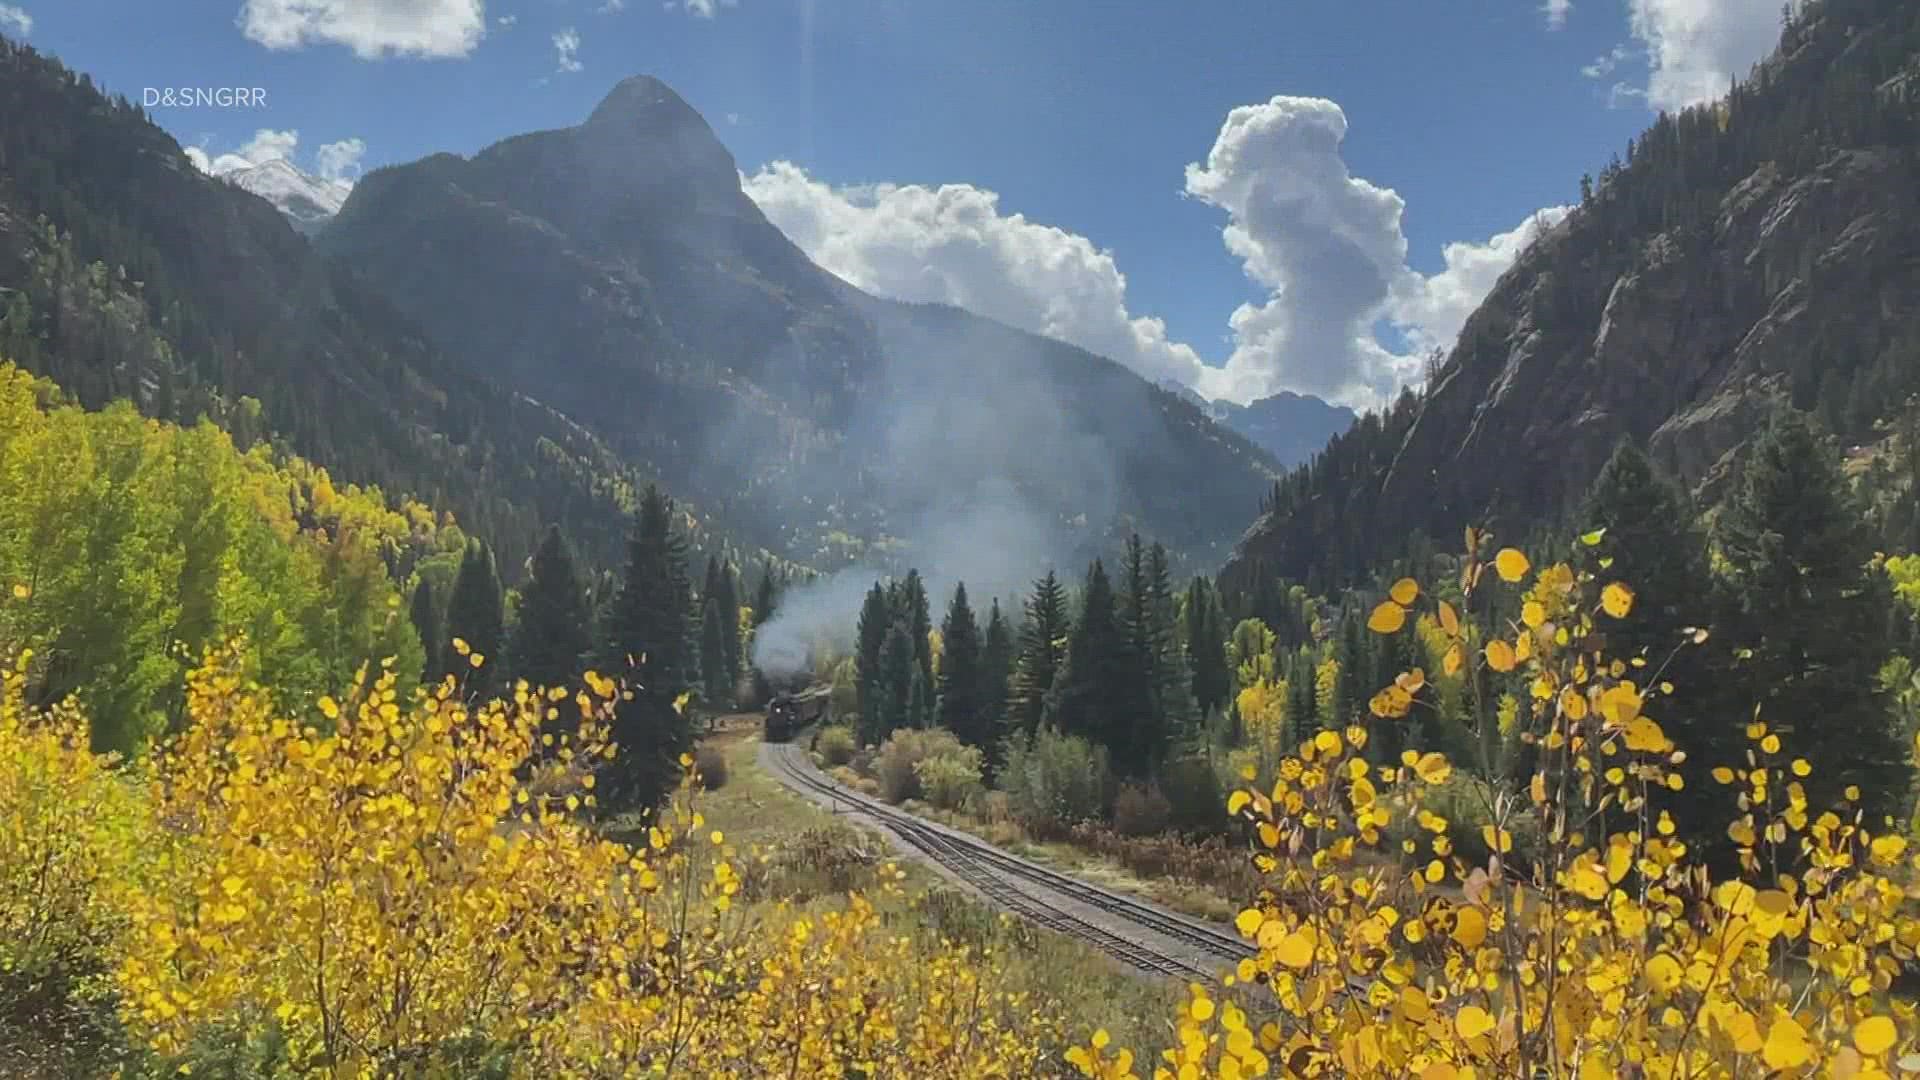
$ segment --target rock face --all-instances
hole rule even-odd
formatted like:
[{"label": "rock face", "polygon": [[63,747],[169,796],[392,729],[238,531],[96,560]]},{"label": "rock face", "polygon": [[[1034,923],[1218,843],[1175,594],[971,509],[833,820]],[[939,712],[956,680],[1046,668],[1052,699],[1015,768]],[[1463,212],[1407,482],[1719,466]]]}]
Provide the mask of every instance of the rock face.
[{"label": "rock face", "polygon": [[1353,426],[1356,416],[1352,409],[1333,405],[1315,396],[1283,391],[1245,406],[1223,401],[1211,402],[1207,410],[1215,419],[1243,435],[1273,456],[1281,465],[1290,467],[1304,463],[1325,446],[1331,437]]},{"label": "rock face", "polygon": [[1510,538],[1571,508],[1619,439],[1635,439],[1704,497],[1714,495],[1747,438],[1780,401],[1815,411],[1842,435],[1861,440],[1920,386],[1920,98],[1896,91],[1920,65],[1920,9],[1892,0],[1815,3],[1787,33],[1781,50],[1724,104],[1661,119],[1629,149],[1629,164],[1610,166],[1593,196],[1523,254],[1468,321],[1453,351],[1423,396],[1340,451],[1347,468],[1285,482],[1237,551],[1233,573],[1259,564],[1291,577],[1316,569],[1349,578],[1358,567],[1331,568],[1313,553],[1339,534],[1311,510],[1336,497],[1377,536],[1370,554],[1382,558],[1418,531],[1451,545],[1465,523],[1490,524]]},{"label": "rock face", "polygon": [[[951,309],[871,298],[811,263],[744,194],[734,160],[697,112],[659,80],[639,76],[619,84],[580,126],[507,138],[469,159],[445,154],[367,174],[318,242],[325,253],[363,275],[446,349],[486,375],[572,415],[770,548],[805,560],[828,561],[898,539],[956,531],[947,516],[971,501],[1012,508],[1027,526],[1067,542],[1047,549],[1078,558],[1129,524],[1215,566],[1226,555],[1234,526],[1273,475],[1273,462],[1253,446],[1115,363]],[[1185,494],[1184,505],[1170,505],[1163,484]]]}]

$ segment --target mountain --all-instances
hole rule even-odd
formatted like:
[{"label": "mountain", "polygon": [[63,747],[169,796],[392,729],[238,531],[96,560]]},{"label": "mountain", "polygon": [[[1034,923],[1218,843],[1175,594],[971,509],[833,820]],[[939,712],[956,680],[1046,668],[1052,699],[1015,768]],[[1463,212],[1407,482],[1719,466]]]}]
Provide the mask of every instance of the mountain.
[{"label": "mountain", "polygon": [[284,159],[273,159],[251,167],[216,171],[216,175],[242,189],[265,199],[290,220],[296,230],[310,236],[314,234],[336,215],[350,192],[351,186],[341,181],[324,179],[305,173]]},{"label": "mountain", "polygon": [[1349,408],[1333,405],[1315,396],[1283,391],[1243,406],[1225,401],[1216,401],[1209,404],[1209,415],[1266,450],[1277,462],[1290,467],[1304,463],[1325,446],[1330,438],[1350,428],[1356,420],[1356,414]]},{"label": "mountain", "polygon": [[1636,439],[1704,497],[1720,489],[1745,442],[1777,401],[1810,411],[1850,443],[1872,442],[1920,387],[1920,6],[1901,0],[1812,0],[1786,24],[1778,51],[1719,103],[1661,117],[1584,188],[1581,205],[1522,254],[1470,319],[1431,384],[1335,438],[1321,458],[1276,483],[1224,575],[1238,581],[1257,571],[1336,584],[1364,576],[1422,534],[1447,545],[1471,522],[1519,541],[1530,522],[1549,521],[1571,509],[1619,439]]},{"label": "mountain", "polygon": [[1322,449],[1331,437],[1350,428],[1358,417],[1351,409],[1332,405],[1317,397],[1284,391],[1244,406],[1224,400],[1210,401],[1177,380],[1162,378],[1158,387],[1199,407],[1208,417],[1249,439],[1285,468],[1301,465]]},{"label": "mountain", "polygon": [[[100,94],[89,79],[21,44],[0,38],[0,116],[33,116],[33,124],[0,124],[0,356],[53,380],[88,407],[130,397],[149,415],[188,423],[211,416],[243,446],[269,441],[330,469],[334,479],[412,495],[455,514],[464,529],[493,542],[503,566],[519,565],[549,521],[560,521],[583,554],[599,566],[617,565],[636,488],[657,478],[614,453],[605,441],[559,410],[472,373],[344,265],[326,262],[268,201],[196,169],[180,146],[130,101]],[[695,545],[721,543],[700,513]],[[267,169],[252,180],[265,187],[283,171]]]},{"label": "mountain", "polygon": [[511,137],[467,158],[445,153],[365,175],[316,244],[337,263],[351,267],[443,347],[485,377],[554,406],[739,527],[752,542],[819,564],[936,553],[972,530],[1029,546],[1026,558],[1080,559],[1107,547],[1119,530],[1134,526],[1212,567],[1227,555],[1239,518],[1275,474],[1273,461],[1253,445],[1114,362],[953,309],[873,298],[814,265],[744,194],[735,162],[701,115],[663,83],[643,75],[620,83],[580,126]]}]

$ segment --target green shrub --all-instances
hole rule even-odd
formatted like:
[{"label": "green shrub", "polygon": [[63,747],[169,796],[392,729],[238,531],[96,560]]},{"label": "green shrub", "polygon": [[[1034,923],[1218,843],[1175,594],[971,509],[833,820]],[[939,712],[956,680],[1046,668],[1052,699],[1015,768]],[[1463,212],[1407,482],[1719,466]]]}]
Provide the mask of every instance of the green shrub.
[{"label": "green shrub", "polygon": [[1174,829],[1197,836],[1219,835],[1227,831],[1229,819],[1225,812],[1227,792],[1213,763],[1202,757],[1187,757],[1170,762],[1163,771],[1158,788],[1169,803],[1169,823]]},{"label": "green shrub", "polygon": [[1007,762],[999,777],[1001,787],[1008,795],[1012,814],[1030,831],[1041,837],[1059,836],[1079,822],[1098,820],[1102,815],[1112,783],[1106,750],[1076,736],[1064,735],[1050,728],[1038,732],[1030,744],[1017,738],[1009,745]]},{"label": "green shrub", "polygon": [[951,732],[940,728],[924,729],[901,729],[894,732],[881,747],[875,761],[875,769],[882,796],[888,802],[897,803],[926,797],[917,768],[921,761],[931,757],[959,754],[963,747]]},{"label": "green shrub", "polygon": [[1113,823],[1115,830],[1123,835],[1136,837],[1160,834],[1167,831],[1172,812],[1171,804],[1156,786],[1128,783],[1121,786],[1115,798],[1113,810]]},{"label": "green shrub", "polygon": [[814,748],[828,767],[845,765],[851,763],[859,749],[852,728],[842,725],[835,725],[820,729],[815,737]]},{"label": "green shrub", "polygon": [[923,798],[936,807],[951,810],[963,809],[984,795],[982,780],[982,755],[976,747],[963,746],[949,752],[943,751],[923,758],[915,764],[914,770]]}]

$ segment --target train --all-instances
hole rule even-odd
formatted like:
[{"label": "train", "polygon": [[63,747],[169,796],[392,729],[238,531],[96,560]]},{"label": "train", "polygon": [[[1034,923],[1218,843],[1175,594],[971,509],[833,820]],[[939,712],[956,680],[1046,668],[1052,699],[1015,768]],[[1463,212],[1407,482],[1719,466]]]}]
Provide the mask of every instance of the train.
[{"label": "train", "polygon": [[788,742],[797,733],[815,722],[831,722],[831,686],[822,684],[798,690],[777,693],[770,700],[766,711],[764,739],[768,742]]}]

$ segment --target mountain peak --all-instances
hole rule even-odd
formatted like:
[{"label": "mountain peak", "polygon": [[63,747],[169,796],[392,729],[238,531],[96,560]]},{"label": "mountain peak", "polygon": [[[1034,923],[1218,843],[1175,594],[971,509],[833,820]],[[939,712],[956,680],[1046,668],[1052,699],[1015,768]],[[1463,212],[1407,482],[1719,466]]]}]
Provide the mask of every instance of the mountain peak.
[{"label": "mountain peak", "polygon": [[626,78],[613,87],[594,110],[586,122],[589,127],[613,125],[659,127],[669,123],[692,123],[704,128],[706,124],[700,114],[668,85],[655,77],[643,74]]}]

